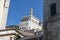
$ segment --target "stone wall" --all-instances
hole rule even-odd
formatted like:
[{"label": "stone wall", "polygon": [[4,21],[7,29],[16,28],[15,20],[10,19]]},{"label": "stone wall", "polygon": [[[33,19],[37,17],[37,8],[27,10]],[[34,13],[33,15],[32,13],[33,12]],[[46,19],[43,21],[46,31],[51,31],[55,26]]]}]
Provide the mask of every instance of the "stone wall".
[{"label": "stone wall", "polygon": [[[60,0],[44,0],[44,40],[60,40],[60,30],[59,32],[60,28]],[[52,3],[56,3],[56,10],[57,14],[53,16],[50,15],[50,8],[51,4],[54,4]]]}]

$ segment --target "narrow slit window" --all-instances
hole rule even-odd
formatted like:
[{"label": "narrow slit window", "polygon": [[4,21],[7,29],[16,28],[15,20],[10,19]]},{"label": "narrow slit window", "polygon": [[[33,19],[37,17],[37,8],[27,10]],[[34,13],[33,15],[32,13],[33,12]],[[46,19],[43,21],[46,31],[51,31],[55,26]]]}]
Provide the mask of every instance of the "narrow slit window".
[{"label": "narrow slit window", "polygon": [[10,40],[12,40],[12,37],[10,37]]},{"label": "narrow slit window", "polygon": [[56,3],[55,3],[50,6],[50,10],[51,16],[57,15],[56,14]]},{"label": "narrow slit window", "polygon": [[6,1],[7,0],[4,0],[4,6],[5,8]]}]

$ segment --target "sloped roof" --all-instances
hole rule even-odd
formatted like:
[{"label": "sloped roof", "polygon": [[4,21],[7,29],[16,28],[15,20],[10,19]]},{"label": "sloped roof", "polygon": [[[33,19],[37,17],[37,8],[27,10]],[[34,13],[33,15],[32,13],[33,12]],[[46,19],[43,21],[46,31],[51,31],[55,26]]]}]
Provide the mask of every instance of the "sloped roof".
[{"label": "sloped roof", "polygon": [[23,35],[28,36],[34,36],[34,34],[32,33],[26,32],[22,32]]},{"label": "sloped roof", "polygon": [[0,30],[0,36],[4,35],[2,36],[9,35],[13,35],[18,34],[22,37],[23,36],[24,38],[24,35],[20,33],[17,29],[9,28],[8,29]]}]

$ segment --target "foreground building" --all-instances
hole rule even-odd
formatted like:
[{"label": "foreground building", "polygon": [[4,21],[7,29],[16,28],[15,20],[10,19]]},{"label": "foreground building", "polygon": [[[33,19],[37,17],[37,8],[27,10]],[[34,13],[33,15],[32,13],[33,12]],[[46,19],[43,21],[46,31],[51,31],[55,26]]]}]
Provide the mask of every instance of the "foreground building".
[{"label": "foreground building", "polygon": [[21,33],[19,33],[21,32],[15,29],[3,29],[5,30],[0,30],[0,40],[18,40],[19,38],[23,38],[25,36]]},{"label": "foreground building", "polygon": [[43,40],[43,31],[42,31],[30,32],[30,30],[23,32],[19,31],[24,35],[25,35],[25,37],[18,39],[21,40]]},{"label": "foreground building", "polygon": [[44,40],[60,40],[60,0],[44,0]]}]

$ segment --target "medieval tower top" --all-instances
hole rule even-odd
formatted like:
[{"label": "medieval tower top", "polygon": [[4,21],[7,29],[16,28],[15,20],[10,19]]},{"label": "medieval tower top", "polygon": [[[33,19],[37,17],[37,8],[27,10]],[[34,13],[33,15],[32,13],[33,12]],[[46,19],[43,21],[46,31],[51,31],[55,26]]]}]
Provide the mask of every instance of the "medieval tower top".
[{"label": "medieval tower top", "polygon": [[10,1],[11,0],[0,0],[0,30],[1,30],[5,29],[7,18],[8,12]]}]

